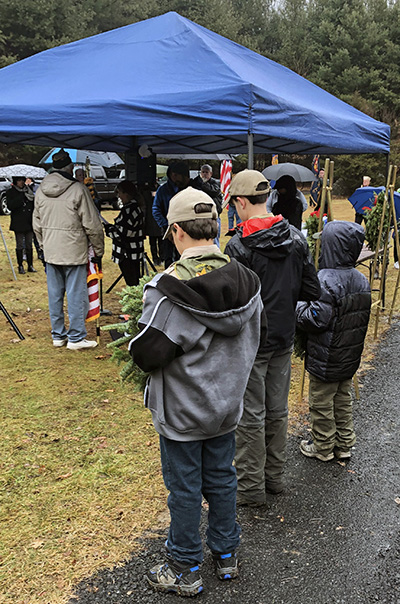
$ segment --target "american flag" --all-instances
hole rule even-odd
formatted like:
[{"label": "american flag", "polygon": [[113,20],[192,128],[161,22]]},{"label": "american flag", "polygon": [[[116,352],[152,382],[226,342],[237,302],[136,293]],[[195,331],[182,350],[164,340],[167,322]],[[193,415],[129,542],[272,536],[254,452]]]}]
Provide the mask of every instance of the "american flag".
[{"label": "american flag", "polygon": [[228,198],[228,194],[229,186],[231,182],[232,170],[232,160],[225,160],[221,162],[220,179],[220,187],[224,197],[223,202],[224,206],[226,203]]},{"label": "american flag", "polygon": [[99,280],[103,278],[103,274],[99,269],[97,265],[92,262],[91,259],[94,255],[93,247],[89,247],[89,259],[87,265],[87,282],[89,302],[89,310],[86,319],[87,322],[95,320],[100,316],[100,307],[99,284]]}]

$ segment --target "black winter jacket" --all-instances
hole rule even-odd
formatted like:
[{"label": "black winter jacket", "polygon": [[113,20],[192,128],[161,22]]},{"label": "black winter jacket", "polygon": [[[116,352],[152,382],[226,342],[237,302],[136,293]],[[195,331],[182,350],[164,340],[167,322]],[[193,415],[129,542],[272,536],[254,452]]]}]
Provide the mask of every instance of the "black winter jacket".
[{"label": "black winter jacket", "polygon": [[369,282],[354,266],[361,250],[364,239],[364,229],[358,224],[341,221],[327,223],[322,233],[321,242],[320,270],[318,274],[322,290],[320,299],[310,304],[299,303],[297,309],[297,325],[307,332],[306,367],[310,374],[325,382],[335,382],[352,378],[359,366],[370,315],[371,297]]},{"label": "black winter jacket", "polygon": [[253,218],[241,224],[237,232],[225,248],[225,253],[234,258],[255,272],[261,280],[261,292],[268,323],[268,338],[260,350],[266,351],[285,350],[293,345],[295,329],[295,313],[296,305],[299,300],[309,301],[318,299],[320,295],[320,287],[316,271],[310,255],[306,239],[299,230],[292,226],[281,216],[263,218]]},{"label": "black winter jacket", "polygon": [[28,232],[33,230],[32,225],[32,216],[34,208],[34,202],[29,200],[23,191],[18,189],[13,185],[6,193],[6,200],[8,209],[11,211],[11,217],[10,230],[17,232]]},{"label": "black winter jacket", "polygon": [[211,177],[208,181],[204,182],[203,181],[200,175],[191,181],[190,185],[194,188],[201,190],[210,196],[213,200],[216,206],[218,214],[220,215],[222,211],[222,207],[223,197],[221,190],[219,181]]}]

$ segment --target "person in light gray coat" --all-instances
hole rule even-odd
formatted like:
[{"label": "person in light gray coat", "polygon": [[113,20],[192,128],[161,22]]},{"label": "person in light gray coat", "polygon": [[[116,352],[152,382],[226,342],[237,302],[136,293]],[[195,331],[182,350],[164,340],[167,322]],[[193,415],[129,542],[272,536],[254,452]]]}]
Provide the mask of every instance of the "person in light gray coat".
[{"label": "person in light gray coat", "polygon": [[[45,177],[36,193],[33,217],[33,228],[39,244],[43,251],[46,268],[50,316],[52,329],[53,346],[60,347],[67,345],[67,349],[76,350],[95,347],[97,342],[86,339],[87,332],[85,322],[89,307],[89,299],[87,287],[87,265],[90,244],[92,249],[91,256],[99,263],[104,251],[104,234],[99,215],[87,188],[73,177],[73,166],[69,154],[62,150],[53,156],[53,166],[56,171]],[[68,303],[69,328],[65,325],[63,304],[66,292]]]}]

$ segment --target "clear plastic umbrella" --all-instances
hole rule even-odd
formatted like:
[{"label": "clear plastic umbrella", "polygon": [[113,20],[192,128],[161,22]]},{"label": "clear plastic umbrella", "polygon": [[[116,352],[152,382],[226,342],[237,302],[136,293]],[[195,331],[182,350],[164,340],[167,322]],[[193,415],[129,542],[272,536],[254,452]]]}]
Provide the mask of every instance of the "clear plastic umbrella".
[{"label": "clear plastic umbrella", "polygon": [[7,166],[0,169],[0,177],[4,177],[10,179],[19,176],[27,178],[38,179],[43,179],[47,174],[46,170],[42,168],[28,165],[24,164],[14,164],[16,165]]},{"label": "clear plastic umbrella", "polygon": [[[118,154],[113,152],[105,152],[86,150],[81,150],[65,148],[65,151],[69,153],[72,163],[85,164],[88,156],[91,165],[100,165],[106,168],[111,168],[111,167],[124,164],[124,162]],[[40,159],[39,164],[43,165],[48,164],[52,164],[54,154],[60,151],[60,148],[53,148]]]}]

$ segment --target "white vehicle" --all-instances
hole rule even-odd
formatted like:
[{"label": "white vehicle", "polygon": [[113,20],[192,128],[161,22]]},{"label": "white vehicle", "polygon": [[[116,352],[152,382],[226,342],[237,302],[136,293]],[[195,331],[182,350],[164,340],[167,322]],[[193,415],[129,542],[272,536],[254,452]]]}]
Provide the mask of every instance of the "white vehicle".
[{"label": "white vehicle", "polygon": [[7,206],[6,201],[6,191],[11,187],[11,183],[8,179],[4,177],[0,177],[0,214],[9,215],[10,211]]}]

